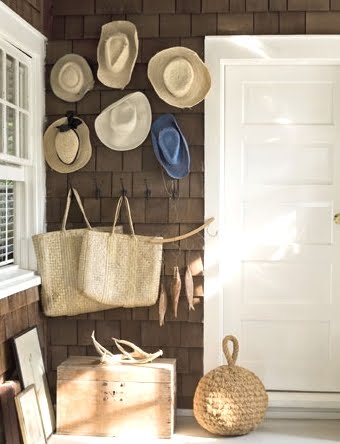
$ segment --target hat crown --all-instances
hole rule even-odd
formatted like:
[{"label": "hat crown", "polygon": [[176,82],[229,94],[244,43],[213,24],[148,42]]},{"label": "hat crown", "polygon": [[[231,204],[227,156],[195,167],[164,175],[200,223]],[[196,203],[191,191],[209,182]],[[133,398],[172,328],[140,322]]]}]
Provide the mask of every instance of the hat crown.
[{"label": "hat crown", "polygon": [[72,164],[75,160],[77,156],[79,149],[79,138],[74,130],[70,129],[70,130],[63,132],[57,132],[55,139],[55,149],[59,158],[64,164],[68,165]]},{"label": "hat crown", "polygon": [[183,57],[175,57],[167,64],[165,68],[163,73],[163,77],[164,83],[166,87],[171,94],[176,97],[182,97],[186,95],[189,91],[192,85],[194,77],[194,72],[192,67],[188,60]]},{"label": "hat crown", "polygon": [[128,60],[129,56],[129,41],[125,33],[118,32],[111,36],[106,40],[105,45],[105,62],[108,68],[114,72],[118,73],[123,70]]},{"label": "hat crown", "polygon": [[113,130],[118,133],[122,135],[126,135],[131,133],[135,129],[137,122],[137,113],[136,106],[128,100],[120,104],[116,107],[111,110],[110,117],[110,125]]},{"label": "hat crown", "polygon": [[179,161],[180,149],[180,136],[178,131],[174,128],[170,127],[166,127],[159,132],[158,139],[159,146],[161,147],[163,156],[168,163],[172,165],[176,165]]},{"label": "hat crown", "polygon": [[78,93],[81,89],[84,81],[83,73],[79,65],[73,62],[68,62],[61,68],[59,73],[58,78],[59,83],[63,89],[69,92],[74,94]]}]

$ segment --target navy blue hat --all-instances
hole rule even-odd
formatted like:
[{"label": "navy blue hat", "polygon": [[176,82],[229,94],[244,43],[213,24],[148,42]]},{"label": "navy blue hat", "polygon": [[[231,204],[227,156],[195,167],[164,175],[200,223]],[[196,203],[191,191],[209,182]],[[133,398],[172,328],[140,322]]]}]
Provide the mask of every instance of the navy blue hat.
[{"label": "navy blue hat", "polygon": [[188,175],[190,171],[190,156],[188,144],[176,121],[175,117],[171,114],[164,114],[154,121],[151,128],[151,134],[154,152],[158,160],[169,176],[176,179],[180,179]]}]

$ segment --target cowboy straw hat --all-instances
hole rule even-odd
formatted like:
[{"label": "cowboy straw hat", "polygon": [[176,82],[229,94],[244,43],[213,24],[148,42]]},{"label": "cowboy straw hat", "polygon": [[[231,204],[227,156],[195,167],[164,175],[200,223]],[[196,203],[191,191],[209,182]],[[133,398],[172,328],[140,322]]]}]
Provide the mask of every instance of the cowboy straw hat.
[{"label": "cowboy straw hat", "polygon": [[150,60],[148,66],[148,77],[153,87],[160,98],[167,103],[173,106],[181,108],[191,107],[201,102],[207,94],[211,86],[211,80],[209,72],[206,66],[197,54],[193,51],[184,47],[174,47],[157,52]]},{"label": "cowboy straw hat", "polygon": [[113,21],[102,26],[100,40],[97,49],[98,70],[97,74],[98,78],[103,84],[112,88],[118,88],[123,89],[130,81],[132,73],[137,57],[139,44],[137,30],[135,25],[128,21]]},{"label": "cowboy straw hat", "polygon": [[94,88],[94,80],[92,72],[86,60],[78,54],[67,54],[56,61],[51,71],[50,78],[51,87],[55,95],[61,99],[68,102],[76,102],[82,99],[87,92]]},{"label": "cowboy straw hat", "polygon": [[152,116],[150,104],[146,96],[140,92],[135,92],[125,96],[121,99],[115,102],[102,111],[95,121],[95,130],[98,137],[104,145],[114,150],[121,151],[131,150],[141,145],[148,136],[151,126]]},{"label": "cowboy straw hat", "polygon": [[153,122],[151,130],[151,135],[154,152],[158,160],[169,176],[175,179],[180,179],[188,175],[190,171],[190,156],[188,144],[175,118],[172,114],[164,114]]},{"label": "cowboy straw hat", "polygon": [[60,173],[70,173],[78,170],[85,166],[91,158],[92,152],[92,148],[90,140],[89,129],[83,120],[73,116],[73,112],[68,112],[66,116],[53,122],[47,129],[44,134],[43,140],[45,157],[46,161],[52,169]]}]

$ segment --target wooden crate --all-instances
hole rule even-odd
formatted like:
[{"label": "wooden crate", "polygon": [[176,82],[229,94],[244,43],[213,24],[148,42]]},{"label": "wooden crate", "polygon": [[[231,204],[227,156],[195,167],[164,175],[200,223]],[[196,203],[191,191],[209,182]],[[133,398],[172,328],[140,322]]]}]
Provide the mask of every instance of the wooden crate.
[{"label": "wooden crate", "polygon": [[136,435],[137,439],[144,436],[164,438],[170,438],[174,431],[176,400],[176,360],[159,358],[151,363],[142,365],[102,365],[97,357],[77,356],[69,358],[57,368],[57,434],[64,434],[103,436]]}]

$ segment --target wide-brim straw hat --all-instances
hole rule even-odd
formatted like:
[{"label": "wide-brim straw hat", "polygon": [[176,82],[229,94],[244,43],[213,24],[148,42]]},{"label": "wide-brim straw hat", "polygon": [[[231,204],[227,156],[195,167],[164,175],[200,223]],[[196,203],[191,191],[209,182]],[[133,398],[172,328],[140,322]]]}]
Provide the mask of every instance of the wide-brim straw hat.
[{"label": "wide-brim straw hat", "polygon": [[173,47],[159,52],[150,59],[148,66],[148,77],[158,96],[167,103],[173,106],[181,108],[191,107],[201,102],[205,97],[209,91],[211,86],[211,78],[207,67],[197,54],[193,51],[184,47]]},{"label": "wide-brim straw hat", "polygon": [[75,128],[62,131],[58,127],[62,126],[66,127],[69,121],[68,117],[64,117],[57,120],[50,125],[45,132],[43,138],[45,158],[49,166],[54,170],[60,173],[71,173],[80,169],[86,165],[90,159],[92,154],[92,148],[90,140],[90,136],[88,127],[82,119],[77,118],[74,120],[79,120],[78,124]]},{"label": "wide-brim straw hat", "polygon": [[158,160],[169,176],[175,179],[180,179],[188,175],[190,171],[190,154],[187,142],[175,118],[172,114],[164,114],[153,122],[151,130],[151,135],[154,152]]},{"label": "wide-brim straw hat", "polygon": [[76,102],[82,99],[87,92],[93,89],[94,83],[93,75],[90,67],[85,59],[79,55],[75,54],[67,54],[59,59],[53,66],[50,76],[51,87],[55,95],[61,99],[68,102]]},{"label": "wide-brim straw hat", "polygon": [[130,81],[132,73],[137,57],[139,44],[137,30],[135,25],[128,21],[113,21],[102,26],[100,40],[97,49],[98,72],[97,73],[98,79],[105,85],[112,88],[118,88],[123,89]]},{"label": "wide-brim straw hat", "polygon": [[109,148],[120,151],[124,151],[133,149],[141,145],[147,137],[150,130],[152,118],[151,106],[146,96],[140,92],[136,92],[127,95],[112,104],[102,111],[95,121],[95,127],[96,133],[101,142]]}]

